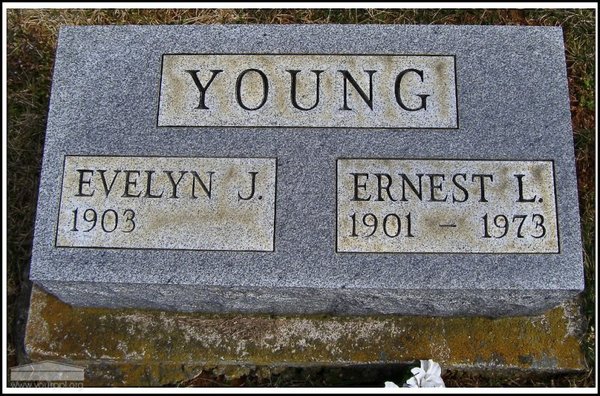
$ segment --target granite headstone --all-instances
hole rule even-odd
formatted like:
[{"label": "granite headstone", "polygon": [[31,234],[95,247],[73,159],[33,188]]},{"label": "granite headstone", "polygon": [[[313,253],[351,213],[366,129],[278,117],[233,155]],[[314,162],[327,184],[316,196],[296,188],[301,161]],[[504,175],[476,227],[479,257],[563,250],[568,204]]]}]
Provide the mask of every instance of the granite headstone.
[{"label": "granite headstone", "polygon": [[231,26],[215,26],[99,26],[62,28],[59,36],[48,119],[30,278],[70,305],[155,308],[184,311],[294,313],[518,316],[540,312],[582,291],[583,276],[577,190],[562,29],[550,27],[452,26]]}]

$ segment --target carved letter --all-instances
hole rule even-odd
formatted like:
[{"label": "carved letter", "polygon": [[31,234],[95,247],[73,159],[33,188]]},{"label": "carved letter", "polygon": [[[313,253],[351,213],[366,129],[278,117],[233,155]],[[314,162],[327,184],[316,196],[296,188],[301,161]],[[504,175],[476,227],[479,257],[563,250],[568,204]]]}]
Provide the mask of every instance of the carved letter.
[{"label": "carved letter", "polygon": [[213,81],[214,79],[222,70],[211,70],[212,74],[210,79],[204,87],[200,82],[197,74],[200,70],[184,70],[190,74],[199,92],[199,103],[196,109],[209,109],[205,104],[205,97],[206,91]]},{"label": "carved letter", "polygon": [[[349,173],[354,176],[354,197],[350,200],[353,201],[368,201],[371,199],[371,195],[365,198],[362,198],[358,196],[358,191],[359,187],[365,190],[366,190],[366,181],[369,177],[368,173]],[[358,178],[360,177],[365,177],[365,183],[361,184],[359,184]]]},{"label": "carved letter", "polygon": [[[267,99],[268,95],[268,80],[265,74],[261,70],[255,69],[245,69],[238,77],[236,83],[236,98],[238,103],[242,108],[246,110],[253,111],[261,108],[265,103]],[[246,106],[242,103],[241,92],[241,86],[243,77],[250,72],[256,72],[261,76],[263,88],[263,98],[261,102],[258,106],[254,108],[250,108]]]},{"label": "carved letter", "polygon": [[297,82],[297,75],[301,70],[285,70],[290,73],[291,77],[291,101],[293,106],[298,109],[306,111],[314,109],[318,105],[319,101],[320,89],[320,74],[324,71],[320,70],[310,70],[316,74],[316,99],[314,104],[312,107],[306,108],[300,106],[297,101],[297,88],[296,90]]},{"label": "carved letter", "polygon": [[[93,196],[94,192],[94,190],[92,190],[92,192],[88,194],[83,193],[83,185],[86,184],[89,186],[91,183],[91,177],[95,171],[91,170],[83,169],[78,169],[77,172],[79,172],[79,185],[78,192],[79,193],[74,196]],[[84,180],[84,173],[91,173],[90,177],[86,180]]]},{"label": "carved letter", "polygon": [[209,175],[208,189],[196,171],[191,171],[191,175],[192,174],[194,178],[192,180],[192,198],[198,198],[195,194],[196,186],[196,180],[198,181],[202,189],[209,199],[211,198],[212,188],[212,176],[215,172],[211,171],[207,172]]},{"label": "carved letter", "polygon": [[431,95],[418,95],[421,99],[421,105],[416,108],[410,108],[406,106],[403,102],[401,98],[400,91],[400,86],[402,79],[407,73],[412,72],[417,74],[423,82],[423,71],[414,69],[407,69],[398,74],[395,83],[395,94],[397,103],[399,104],[401,108],[407,111],[417,111],[422,109],[425,110],[427,109],[427,105],[426,98]]},{"label": "carved letter", "polygon": [[516,202],[534,202],[537,198],[536,194],[531,198],[524,198],[523,193],[523,180],[524,174],[516,174],[514,175],[517,179],[518,185],[518,190],[519,196]]},{"label": "carved letter", "polygon": [[344,98],[344,102],[342,110],[351,110],[347,104],[347,84],[348,80],[372,111],[373,109],[373,78],[372,80],[373,74],[377,71],[373,70],[363,70],[369,74],[369,95],[368,99],[364,91],[360,88],[358,84],[355,80],[347,70],[337,70],[344,75],[344,80],[343,90]]},{"label": "carved letter", "polygon": [[[238,200],[249,200],[254,196],[255,190],[255,182],[256,176],[258,172],[249,172],[247,173],[251,174],[251,191],[250,195],[246,197],[242,197],[238,190]],[[258,198],[261,199],[261,197]]]}]

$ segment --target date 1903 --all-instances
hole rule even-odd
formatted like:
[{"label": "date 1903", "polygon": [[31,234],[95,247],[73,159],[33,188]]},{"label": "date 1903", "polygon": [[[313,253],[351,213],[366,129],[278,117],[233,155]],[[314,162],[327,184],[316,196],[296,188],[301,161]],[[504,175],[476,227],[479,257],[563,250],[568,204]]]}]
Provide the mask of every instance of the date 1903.
[{"label": "date 1903", "polygon": [[135,211],[131,209],[126,209],[120,215],[117,210],[111,209],[102,210],[97,211],[92,208],[82,209],[82,213],[78,207],[77,209],[72,210],[73,216],[73,226],[70,231],[77,232],[90,232],[99,226],[102,231],[106,233],[111,233],[117,231],[125,233],[130,233],[134,231],[136,227]]}]

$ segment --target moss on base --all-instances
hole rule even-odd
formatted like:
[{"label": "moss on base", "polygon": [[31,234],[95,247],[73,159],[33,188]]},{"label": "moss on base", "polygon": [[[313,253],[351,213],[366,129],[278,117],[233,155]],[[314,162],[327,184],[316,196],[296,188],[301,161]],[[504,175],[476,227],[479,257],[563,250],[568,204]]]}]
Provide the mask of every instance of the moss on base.
[{"label": "moss on base", "polygon": [[583,327],[578,301],[568,302],[539,316],[500,318],[496,319],[476,317],[460,318],[381,316],[363,317],[235,315],[224,315],[146,310],[71,307],[38,288],[33,287],[25,342],[30,358],[34,361],[50,359],[87,365],[86,385],[152,385],[171,384],[192,378],[204,368],[220,367],[228,379],[248,374],[248,368],[257,366],[276,367],[324,365],[389,364],[432,358],[445,368],[458,369],[533,370],[539,372],[576,371],[585,369],[585,362],[579,341]]}]

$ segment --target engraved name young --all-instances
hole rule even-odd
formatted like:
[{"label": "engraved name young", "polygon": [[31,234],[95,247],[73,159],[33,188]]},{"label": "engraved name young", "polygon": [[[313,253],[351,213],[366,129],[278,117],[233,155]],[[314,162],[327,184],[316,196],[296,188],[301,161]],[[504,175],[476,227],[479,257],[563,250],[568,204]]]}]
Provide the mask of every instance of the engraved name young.
[{"label": "engraved name young", "polygon": [[429,253],[558,253],[558,227],[556,218],[553,163],[549,161],[406,160],[390,159],[339,159],[338,164],[338,218],[337,251],[342,252],[364,252],[377,253],[396,252]]},{"label": "engraved name young", "polygon": [[265,54],[221,55],[206,54],[202,55],[164,54],[162,62],[162,75],[158,122],[158,126],[233,126],[312,127],[395,128],[458,128],[456,99],[455,58],[448,55],[408,56],[396,55],[269,55]]},{"label": "engraved name young", "polygon": [[63,247],[99,247],[211,250],[245,250],[272,251],[274,247],[274,213],[276,181],[276,160],[260,158],[197,158],[86,156],[66,156],[64,165],[63,182],[56,245]]}]

